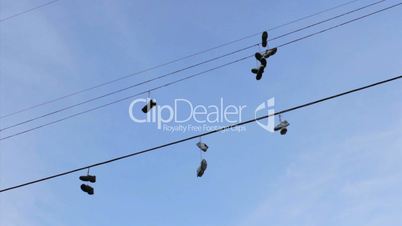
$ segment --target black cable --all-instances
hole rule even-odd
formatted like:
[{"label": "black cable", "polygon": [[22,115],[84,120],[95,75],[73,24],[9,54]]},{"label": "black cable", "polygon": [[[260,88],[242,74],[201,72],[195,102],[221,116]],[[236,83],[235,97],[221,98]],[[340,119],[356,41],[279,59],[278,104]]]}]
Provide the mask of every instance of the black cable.
[{"label": "black cable", "polygon": [[[242,38],[227,42],[217,46],[198,52],[182,57],[176,59],[171,61],[154,66],[148,68],[143,70],[120,77],[94,86],[76,91],[57,98],[53,99],[28,107],[0,116],[0,119],[12,116],[32,109],[52,103],[86,92],[114,83],[127,78],[157,69],[180,61],[218,49],[241,41],[261,34],[260,32],[249,35]],[[321,11],[310,15],[299,18],[294,20],[274,27],[267,30],[268,31],[275,30],[295,23],[318,15],[341,7],[355,2],[360,1],[361,0],[353,0]],[[378,2],[373,3],[374,5],[387,0],[383,0]]]},{"label": "black cable", "polygon": [[284,34],[276,37],[270,40],[271,41],[287,36],[291,34],[296,33],[303,30],[319,25],[336,19],[342,17],[359,11],[370,7],[376,5],[385,1],[386,0],[381,0],[361,7],[347,12],[343,13],[327,19],[312,24],[290,32]]},{"label": "black cable", "polygon": [[[241,49],[210,59],[187,67],[162,75],[155,78],[151,79],[138,83],[107,93],[97,97],[91,98],[87,100],[65,107],[59,109],[39,116],[34,117],[30,119],[17,123],[11,125],[3,128],[0,128],[0,132],[9,129],[31,122],[54,114],[59,113],[72,108],[88,103],[95,101],[99,99],[125,91],[141,85],[149,83],[153,81],[161,79],[171,75],[173,75],[192,68],[211,62],[234,54],[254,47],[259,44],[255,44]],[[361,10],[367,8],[386,0],[382,0],[377,2],[364,6],[354,10],[352,10],[316,23],[306,26],[284,34],[280,35],[269,40],[270,41],[276,40],[287,36],[321,24],[341,17]]]},{"label": "black cable", "polygon": [[227,66],[244,60],[253,56],[255,55],[250,55],[252,56],[247,56],[216,67],[206,70],[178,80],[150,89],[139,93],[122,98],[96,107],[67,116],[60,119],[49,122],[32,128],[3,137],[0,137],[0,141],[6,140],[16,136],[24,134],[41,128],[44,127],[64,121],[71,118],[87,113],[121,102],[132,98],[141,95],[148,93],[148,92],[163,88],[195,77],[205,74],[208,72],[216,70]]},{"label": "black cable", "polygon": [[[149,90],[119,99],[105,104],[100,106],[96,107],[80,112],[76,113],[54,121],[47,123],[19,132],[0,138],[0,141],[6,140],[38,129],[72,118],[90,112],[100,109],[113,104],[119,103],[123,101],[149,92],[149,91],[153,91],[159,89],[193,78],[211,71],[217,70],[218,69],[241,61],[254,56],[255,55],[250,55],[252,56],[247,56],[213,68],[192,75],[172,82],[166,84]],[[367,17],[393,8],[402,4],[402,2],[391,6],[362,16],[342,23],[313,33],[277,46],[277,48],[283,47],[288,45],[325,32],[345,25],[359,20]]]},{"label": "black cable", "polygon": [[[306,16],[299,18],[289,22],[283,23],[285,24],[278,25],[267,30],[268,31],[270,31],[278,29],[282,27],[290,25],[298,22],[304,20],[308,19],[321,14],[334,10],[347,5],[360,1],[361,0],[353,0],[355,1],[351,1],[343,3],[327,9],[325,9],[316,13]],[[258,33],[255,33],[254,36],[260,35],[262,31]]]},{"label": "black cable", "polygon": [[46,3],[36,6],[27,10],[22,11],[12,15],[0,19],[0,23],[4,22],[11,19],[28,13],[36,10],[50,5],[59,1],[61,0],[52,0],[54,1],[50,1]]},{"label": "black cable", "polygon": [[148,80],[131,85],[114,91],[92,98],[86,100],[66,107],[61,108],[57,110],[38,116],[32,118],[0,129],[0,132],[9,129],[40,119],[54,114],[59,113],[72,108],[85,104],[104,98],[108,96],[116,94],[139,86],[142,85],[164,78],[168,76],[173,75],[204,64],[226,57],[245,50],[258,46],[255,44],[229,53],[198,63],[172,72],[170,72]]},{"label": "black cable", "polygon": [[48,126],[64,121],[71,118],[77,117],[77,116],[91,112],[108,106],[119,103],[126,100],[133,98],[137,96],[145,94],[151,91],[154,91],[165,87],[170,86],[183,81],[202,75],[207,73],[233,64],[244,60],[254,56],[254,53],[253,55],[247,56],[213,68],[182,78],[151,89],[132,95],[118,99],[102,105],[83,111],[67,116],[63,118],[52,121],[23,131],[9,135],[4,137],[0,137],[0,141],[6,140],[11,138],[17,136]]},{"label": "black cable", "polygon": [[379,13],[396,7],[402,5],[402,2],[400,2],[396,4],[390,6],[364,15],[347,21],[325,29],[319,31],[311,34],[291,41],[278,46],[278,48],[291,44],[316,35],[323,33],[336,28],[343,26],[348,24],[365,18]]},{"label": "black cable", "polygon": [[180,143],[217,133],[226,130],[240,126],[248,124],[275,116],[293,111],[310,106],[333,99],[353,93],[357,92],[377,86],[397,80],[402,78],[402,74],[398,76],[389,79],[370,84],[365,86],[347,91],[327,97],[313,101],[293,107],[277,112],[263,116],[253,119],[248,120],[240,123],[234,124],[211,131],[189,137],[147,149],[118,157],[89,165],[71,170],[53,175],[14,186],[6,188],[0,190],[0,193],[26,186],[52,179],[74,173],[83,170],[111,163],[117,161],[135,156],[160,149]]}]

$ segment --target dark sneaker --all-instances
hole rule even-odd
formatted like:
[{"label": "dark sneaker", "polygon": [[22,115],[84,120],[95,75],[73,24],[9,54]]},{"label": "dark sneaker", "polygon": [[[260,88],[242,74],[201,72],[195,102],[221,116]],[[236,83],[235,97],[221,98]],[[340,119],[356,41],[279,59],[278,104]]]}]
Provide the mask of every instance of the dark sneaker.
[{"label": "dark sneaker", "polygon": [[201,162],[201,164],[197,170],[197,177],[202,177],[204,173],[207,168],[207,162],[204,158]]},{"label": "dark sneaker", "polygon": [[256,52],[255,54],[255,58],[259,61],[262,61],[260,60],[264,57],[263,56],[260,52]]},{"label": "dark sneaker", "polygon": [[271,48],[273,49],[268,49],[264,54],[264,58],[269,58],[271,56],[275,55],[277,51],[277,48]]},{"label": "dark sneaker", "polygon": [[262,65],[261,65],[258,70],[256,74],[256,80],[260,80],[261,79],[264,72],[264,68],[266,68]]},{"label": "dark sneaker", "polygon": [[151,99],[142,109],[142,110],[144,113],[148,113],[155,105],[156,107],[156,101]]},{"label": "dark sneaker", "polygon": [[262,44],[261,42],[263,48],[267,47],[268,41],[268,34],[265,30],[262,34]]},{"label": "dark sneaker", "polygon": [[258,68],[254,68],[250,70],[252,71],[251,72],[255,74],[257,74],[259,69]]},{"label": "dark sneaker", "polygon": [[89,194],[89,195],[93,195],[94,194],[94,190],[91,186],[84,184],[81,185],[81,190]]},{"label": "dark sneaker", "polygon": [[263,67],[265,68],[267,65],[267,60],[264,58],[262,58],[260,62]]},{"label": "dark sneaker", "polygon": [[88,176],[81,176],[78,178],[82,181],[94,183],[96,182],[96,176],[90,175],[86,175]]}]

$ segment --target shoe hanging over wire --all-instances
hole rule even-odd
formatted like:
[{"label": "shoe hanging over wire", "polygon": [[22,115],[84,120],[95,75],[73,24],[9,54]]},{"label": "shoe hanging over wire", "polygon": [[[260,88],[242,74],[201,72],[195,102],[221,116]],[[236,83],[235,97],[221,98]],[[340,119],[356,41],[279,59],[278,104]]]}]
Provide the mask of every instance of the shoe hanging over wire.
[{"label": "shoe hanging over wire", "polygon": [[82,184],[81,186],[81,190],[85,192],[90,195],[94,195],[94,188],[86,184]]},{"label": "shoe hanging over wire", "polygon": [[208,149],[208,145],[200,141],[201,142],[199,142],[196,144],[198,148],[204,152],[206,152]]},{"label": "shoe hanging over wire", "polygon": [[[95,183],[96,181],[96,176],[94,175],[90,175],[89,172],[90,169],[88,167],[87,174],[87,175],[78,177],[80,180],[86,182]],[[82,191],[88,193],[86,194],[93,195],[94,193],[94,188],[87,184],[81,184],[80,188],[81,188]]]},{"label": "shoe hanging over wire", "polygon": [[266,48],[268,44],[268,32],[266,31],[265,30],[262,34],[262,35],[261,39],[262,37],[262,41],[261,43],[262,47]]},{"label": "shoe hanging over wire", "polygon": [[255,74],[256,74],[256,80],[260,80],[261,79],[264,72],[265,68],[262,64],[259,68],[255,68],[251,69],[251,72]]},{"label": "shoe hanging over wire", "polygon": [[150,100],[149,101],[142,109],[143,114],[144,113],[148,113],[151,109],[157,105],[156,101],[152,99]]},{"label": "shoe hanging over wire", "polygon": [[[262,77],[264,72],[267,65],[267,59],[272,56],[276,54],[277,50],[277,48],[271,48],[273,49],[268,49],[263,52],[259,52],[255,53],[255,57],[256,59],[260,64],[260,66],[251,70],[252,73],[256,75],[256,80],[260,80]],[[265,30],[262,34],[262,43],[261,43],[264,48],[268,46],[268,34]]]},{"label": "shoe hanging over wire", "polygon": [[199,167],[198,166],[197,173],[197,177],[202,177],[204,173],[207,168],[207,161],[204,159],[202,159],[202,160]]},{"label": "shoe hanging over wire", "polygon": [[281,116],[280,114],[279,117],[280,122],[276,127],[275,125],[274,131],[280,131],[281,136],[282,135],[285,135],[286,134],[288,130],[287,128],[290,124],[286,120],[282,121]]}]

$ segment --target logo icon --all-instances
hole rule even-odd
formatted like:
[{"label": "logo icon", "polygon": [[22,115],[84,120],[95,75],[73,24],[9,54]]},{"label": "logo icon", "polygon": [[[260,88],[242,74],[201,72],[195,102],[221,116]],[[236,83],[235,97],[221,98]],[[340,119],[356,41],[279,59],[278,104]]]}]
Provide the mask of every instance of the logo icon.
[{"label": "logo icon", "polygon": [[[275,104],[275,99],[274,97],[262,103],[256,108],[255,113],[255,119],[259,118],[258,117],[257,114],[260,112],[264,112],[264,115],[271,115],[275,114],[274,106]],[[270,132],[274,133],[275,123],[275,118],[273,115],[272,117],[268,117],[268,118],[265,124],[260,120],[258,120],[256,121],[258,125],[269,132]]]}]

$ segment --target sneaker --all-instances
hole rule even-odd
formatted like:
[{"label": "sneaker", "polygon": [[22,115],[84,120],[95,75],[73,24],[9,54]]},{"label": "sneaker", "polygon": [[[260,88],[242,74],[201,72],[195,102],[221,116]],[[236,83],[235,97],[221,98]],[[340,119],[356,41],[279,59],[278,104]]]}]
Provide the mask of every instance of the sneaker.
[{"label": "sneaker", "polygon": [[264,72],[264,68],[266,68],[262,65],[261,65],[258,70],[256,74],[256,80],[260,80],[261,79]]},{"label": "sneaker", "polygon": [[197,177],[202,177],[204,173],[207,168],[207,162],[204,158],[201,162],[201,164],[197,170]]},{"label": "sneaker", "polygon": [[204,143],[200,142],[199,141],[196,145],[204,152],[206,152],[208,149],[208,145]]},{"label": "sneaker", "polygon": [[290,124],[285,120],[281,122],[276,126],[275,125],[274,131],[280,131],[281,135],[285,135],[287,131],[287,128]]},{"label": "sneaker", "polygon": [[263,48],[267,47],[268,41],[268,34],[265,30],[262,34],[262,44],[261,42]]},{"label": "sneaker", "polygon": [[89,194],[89,195],[93,195],[94,194],[94,190],[91,186],[84,184],[81,185],[81,190]]},{"label": "sneaker", "polygon": [[264,58],[262,58],[260,62],[263,67],[265,68],[267,65],[267,60]]},{"label": "sneaker", "polygon": [[256,52],[255,54],[255,58],[259,61],[261,61],[262,58],[263,60],[263,56],[260,52]]},{"label": "sneaker", "polygon": [[271,56],[275,55],[277,51],[277,48],[271,48],[273,49],[268,49],[264,54],[264,58],[269,58]]},{"label": "sneaker", "polygon": [[81,176],[78,178],[82,181],[94,183],[96,182],[96,176],[90,175],[86,175],[88,176]]},{"label": "sneaker", "polygon": [[156,101],[151,99],[142,109],[143,113],[148,113],[155,105],[156,107]]}]

